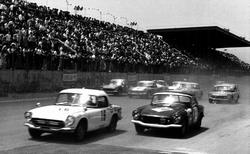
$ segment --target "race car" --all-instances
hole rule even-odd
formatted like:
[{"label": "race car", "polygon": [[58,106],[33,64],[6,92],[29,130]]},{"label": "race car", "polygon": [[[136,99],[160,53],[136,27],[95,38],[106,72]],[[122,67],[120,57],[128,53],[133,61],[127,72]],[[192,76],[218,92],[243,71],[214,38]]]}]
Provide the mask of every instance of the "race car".
[{"label": "race car", "polygon": [[55,104],[50,105],[41,107],[41,106],[30,110],[24,113],[25,120],[27,121],[23,124],[28,127],[28,132],[32,138],[38,138],[44,133],[55,133],[59,132],[68,133],[72,133],[77,141],[83,140],[87,132],[103,128],[107,128],[111,132],[116,131],[117,122],[122,118],[121,111],[121,107],[116,105],[110,104],[109,99],[106,93],[101,90],[73,88],[74,89],[67,89],[60,91],[56,100]]},{"label": "race car", "polygon": [[103,89],[106,93],[110,94],[121,95],[123,93],[127,93],[128,88],[127,81],[124,79],[111,79],[109,84],[105,85],[102,86],[102,91]]},{"label": "race car", "polygon": [[204,107],[198,104],[195,96],[185,93],[179,92],[167,91],[165,92],[155,93],[150,104],[142,106],[136,109],[132,113],[132,123],[134,123],[135,129],[138,134],[143,133],[146,128],[162,128],[160,129],[174,128],[178,129],[179,135],[184,137],[190,128],[197,128],[197,129],[201,127],[202,120],[204,116]]},{"label": "race car", "polygon": [[201,99],[203,95],[203,92],[200,87],[198,83],[193,82],[181,81],[174,81],[173,83],[172,81],[172,86],[169,86],[168,89],[171,90],[182,92],[188,93],[195,96],[197,99]]},{"label": "race car", "polygon": [[213,90],[208,94],[209,102],[210,103],[216,103],[225,102],[234,103],[238,103],[238,101],[240,97],[240,93],[237,85],[236,84],[228,83],[221,83],[223,84],[218,84],[214,85]]},{"label": "race car", "polygon": [[162,88],[162,90],[168,90],[168,84],[163,80],[155,80],[157,87]]},{"label": "race car", "polygon": [[146,98],[151,98],[154,93],[161,91],[165,89],[165,88],[166,87],[161,84],[157,83],[157,80],[142,80],[137,82],[137,86],[135,87],[131,87],[128,91],[128,96],[130,97],[134,96],[138,96]]}]

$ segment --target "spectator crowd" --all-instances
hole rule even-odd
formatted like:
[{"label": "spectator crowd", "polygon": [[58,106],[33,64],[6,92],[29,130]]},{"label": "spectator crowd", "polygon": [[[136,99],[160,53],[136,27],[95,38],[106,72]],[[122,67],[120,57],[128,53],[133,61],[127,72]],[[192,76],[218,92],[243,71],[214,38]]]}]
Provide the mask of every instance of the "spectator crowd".
[{"label": "spectator crowd", "polygon": [[[155,35],[141,31],[88,17],[84,17],[79,15],[73,15],[68,12],[44,6],[39,6],[35,3],[31,3],[21,0],[0,0],[0,68],[4,69],[51,70],[75,69],[79,71],[93,71],[116,72],[137,72],[160,73],[164,72],[201,70],[208,71],[215,67],[208,62],[204,62],[204,57],[196,57],[171,47],[161,38]],[[249,69],[249,65],[238,60],[238,58],[232,55],[215,51],[215,55],[225,56],[228,61],[237,61],[235,65]]]}]

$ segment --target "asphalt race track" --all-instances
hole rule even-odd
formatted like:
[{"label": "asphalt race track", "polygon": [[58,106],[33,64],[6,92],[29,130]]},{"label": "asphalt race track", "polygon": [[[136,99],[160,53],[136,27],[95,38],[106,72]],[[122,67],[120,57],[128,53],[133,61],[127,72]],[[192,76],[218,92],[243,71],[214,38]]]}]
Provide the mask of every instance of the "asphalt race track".
[{"label": "asphalt race track", "polygon": [[[223,153],[230,154],[237,153],[246,154],[250,153],[250,92],[249,85],[240,85],[241,96],[238,104],[209,104],[207,98],[207,91],[204,91],[203,99],[198,102],[205,106],[205,116],[202,123],[202,128],[198,131],[192,131],[184,138],[179,138],[175,130],[154,130],[148,131],[143,135],[137,135],[134,128],[133,124],[130,122],[132,110],[137,107],[150,102],[149,99],[128,98],[127,96],[116,97],[112,96],[110,97],[111,103],[122,106],[123,118],[118,124],[117,131],[114,133],[108,133],[104,130],[97,131],[89,133],[83,142],[77,143],[70,135],[58,134],[53,135],[49,134],[45,134],[38,140],[31,139],[25,126],[23,126],[24,120],[23,114],[25,111],[34,107],[36,102],[32,101],[16,102],[0,102],[0,153],[65,153],[132,153],[144,154],[151,153],[178,153],[182,154],[187,153],[212,153],[219,154]],[[52,100],[48,101],[44,100],[39,102],[43,105],[52,104]]]}]

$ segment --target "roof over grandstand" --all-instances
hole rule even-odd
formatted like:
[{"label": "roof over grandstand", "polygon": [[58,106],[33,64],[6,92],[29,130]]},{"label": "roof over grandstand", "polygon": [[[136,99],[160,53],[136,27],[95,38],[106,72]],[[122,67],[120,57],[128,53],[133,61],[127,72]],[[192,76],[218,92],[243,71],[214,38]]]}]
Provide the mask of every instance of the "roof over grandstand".
[{"label": "roof over grandstand", "polygon": [[152,29],[146,30],[150,33],[151,33],[162,36],[164,40],[165,40],[170,44],[173,46],[176,46],[185,48],[189,48],[194,46],[198,48],[219,48],[240,47],[250,47],[250,42],[246,40],[242,37],[236,35],[232,33],[227,29],[221,28],[217,26],[206,26],[204,27],[194,27],[176,28],[156,29]]}]

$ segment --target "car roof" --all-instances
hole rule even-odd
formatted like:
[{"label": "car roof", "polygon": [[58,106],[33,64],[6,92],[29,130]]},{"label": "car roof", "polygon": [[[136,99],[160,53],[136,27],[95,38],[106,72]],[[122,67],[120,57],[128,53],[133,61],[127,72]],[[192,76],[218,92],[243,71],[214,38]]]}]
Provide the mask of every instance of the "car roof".
[{"label": "car roof", "polygon": [[59,92],[60,93],[70,93],[85,94],[89,95],[102,96],[107,96],[107,94],[102,90],[91,89],[79,88],[71,88],[69,89],[65,89]]},{"label": "car roof", "polygon": [[172,83],[176,82],[177,83],[192,84],[197,84],[198,86],[198,83],[193,82],[181,81],[173,81]]},{"label": "car roof", "polygon": [[159,92],[154,94],[154,95],[161,94],[172,94],[176,95],[181,96],[193,97],[194,95],[187,93],[183,92],[171,91],[165,91],[163,92]]}]

